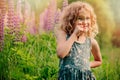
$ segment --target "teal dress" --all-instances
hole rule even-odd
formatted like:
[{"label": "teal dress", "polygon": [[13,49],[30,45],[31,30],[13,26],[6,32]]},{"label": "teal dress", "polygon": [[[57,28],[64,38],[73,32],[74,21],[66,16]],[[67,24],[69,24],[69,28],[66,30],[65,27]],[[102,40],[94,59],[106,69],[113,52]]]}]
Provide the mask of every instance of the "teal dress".
[{"label": "teal dress", "polygon": [[[59,71],[59,75],[58,80],[96,80],[92,72],[91,73],[89,58],[90,60],[91,46],[91,42],[90,38],[86,38],[85,43],[82,43],[74,42],[72,46],[70,52],[69,50],[69,55],[68,55],[62,59],[60,59],[60,62],[59,67],[60,67]],[[67,40],[69,37],[68,35]]]}]

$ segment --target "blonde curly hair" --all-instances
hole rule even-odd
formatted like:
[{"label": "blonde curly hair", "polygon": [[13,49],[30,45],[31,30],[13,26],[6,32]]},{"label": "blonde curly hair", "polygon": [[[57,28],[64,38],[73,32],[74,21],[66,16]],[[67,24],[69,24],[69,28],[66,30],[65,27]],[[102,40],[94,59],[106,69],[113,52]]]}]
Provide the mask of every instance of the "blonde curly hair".
[{"label": "blonde curly hair", "polygon": [[88,32],[87,33],[88,38],[89,37],[93,37],[94,38],[98,33],[98,26],[96,20],[96,16],[92,7],[92,6],[85,2],[84,2],[76,1],[78,2],[74,2],[70,4],[66,7],[64,9],[61,15],[61,17],[60,21],[61,25],[60,27],[64,32],[65,30],[66,34],[71,35],[73,32],[75,28],[74,24],[77,19],[77,17],[78,17],[80,13],[78,12],[82,9],[83,9],[89,12],[90,13],[91,25],[91,26]]}]

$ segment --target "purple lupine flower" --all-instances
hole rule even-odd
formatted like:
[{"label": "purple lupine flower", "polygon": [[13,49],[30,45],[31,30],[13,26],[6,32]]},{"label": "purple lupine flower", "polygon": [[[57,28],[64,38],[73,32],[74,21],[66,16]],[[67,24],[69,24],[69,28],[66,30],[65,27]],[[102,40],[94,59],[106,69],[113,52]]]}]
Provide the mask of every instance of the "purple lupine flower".
[{"label": "purple lupine flower", "polygon": [[26,42],[27,40],[27,39],[26,35],[23,35],[21,39],[22,42]]},{"label": "purple lupine flower", "polygon": [[20,22],[23,23],[23,18],[22,9],[23,3],[22,5],[23,1],[21,0],[17,0],[16,11],[16,12],[18,16],[19,14]]},{"label": "purple lupine flower", "polygon": [[67,5],[68,7],[68,0],[63,0],[62,9],[63,10]]},{"label": "purple lupine flower", "polygon": [[18,14],[14,15],[14,20],[13,18],[14,24],[15,29],[14,27],[15,38],[14,41],[20,41],[20,35],[21,37],[20,32],[20,19],[18,15],[16,15]]},{"label": "purple lupine flower", "polygon": [[46,16],[47,10],[46,8],[39,16],[40,17],[39,20],[40,21],[39,24],[39,33],[45,32],[44,31],[44,29],[43,29],[45,25],[44,23],[44,21],[45,23],[47,18],[43,18]]},{"label": "purple lupine flower", "polygon": [[0,3],[0,50],[1,52],[3,47],[4,41],[4,21],[6,10],[6,0],[1,0]]},{"label": "purple lupine flower", "polygon": [[7,18],[8,22],[7,20],[7,25],[10,30],[9,32],[12,36],[14,33],[15,38],[14,39],[15,42],[20,41],[20,20],[19,16],[15,13],[14,6],[14,1],[13,0],[9,0],[8,3],[8,12],[7,16],[9,16]]},{"label": "purple lupine flower", "polygon": [[46,31],[53,30],[54,24],[54,18],[57,7],[56,0],[51,0],[51,1],[48,7],[44,17],[44,26],[43,27]]},{"label": "purple lupine flower", "polygon": [[54,19],[57,8],[56,0],[51,0],[50,7],[51,5],[51,17],[48,18],[50,18],[49,23],[51,26],[50,25],[50,30],[53,30],[54,26],[54,22],[55,24]]},{"label": "purple lupine flower", "polygon": [[30,33],[30,34],[34,34],[33,35],[37,33],[37,31],[35,21],[35,12],[32,12],[31,16],[33,17],[29,20],[29,23],[28,21],[26,25],[27,25],[26,31]]},{"label": "purple lupine flower", "polygon": [[1,51],[3,47],[4,35],[4,28],[3,30],[4,24],[3,17],[2,16],[4,15],[0,14],[0,51]]},{"label": "purple lupine flower", "polygon": [[24,6],[23,17],[23,21],[25,25],[28,24],[31,17],[31,9],[30,5],[27,0],[25,0]]},{"label": "purple lupine flower", "polygon": [[62,10],[58,9],[55,14],[55,24],[59,24],[60,19],[61,11]]},{"label": "purple lupine flower", "polygon": [[[43,18],[43,26],[40,26],[43,27],[44,30],[47,30],[48,16],[48,9],[44,9],[46,10],[42,13],[44,13]],[[42,23],[42,18],[41,21]]]},{"label": "purple lupine flower", "polygon": [[[31,34],[35,35],[37,32],[35,21],[35,12],[32,12],[31,9],[30,5],[27,0],[25,0],[24,6],[23,17],[24,24],[27,26],[25,31]],[[32,17],[31,18],[31,16],[32,16]]]},{"label": "purple lupine flower", "polygon": [[10,30],[9,32],[11,35],[14,31],[14,19],[13,21],[15,13],[14,12],[14,1],[12,0],[8,0],[8,8],[7,21],[7,26],[8,26]]}]

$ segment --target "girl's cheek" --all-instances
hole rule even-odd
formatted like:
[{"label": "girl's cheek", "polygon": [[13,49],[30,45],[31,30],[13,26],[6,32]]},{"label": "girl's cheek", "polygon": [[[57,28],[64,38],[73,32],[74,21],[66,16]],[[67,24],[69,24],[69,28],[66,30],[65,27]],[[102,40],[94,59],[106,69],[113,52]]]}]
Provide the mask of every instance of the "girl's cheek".
[{"label": "girl's cheek", "polygon": [[81,22],[80,22],[76,24],[76,26],[80,26],[81,28],[82,24]]}]

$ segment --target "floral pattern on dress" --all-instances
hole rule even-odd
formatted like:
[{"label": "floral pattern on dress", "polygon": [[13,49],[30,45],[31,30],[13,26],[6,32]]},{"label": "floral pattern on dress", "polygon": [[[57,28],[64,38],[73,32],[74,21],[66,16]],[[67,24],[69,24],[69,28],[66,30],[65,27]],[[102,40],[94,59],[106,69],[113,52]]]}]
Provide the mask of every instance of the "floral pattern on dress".
[{"label": "floral pattern on dress", "polygon": [[70,54],[65,57],[66,58],[60,59],[60,65],[59,76],[58,80],[95,80],[95,78],[91,71],[90,66],[90,62],[89,62],[91,50],[91,43],[90,38],[86,38],[86,39],[85,43],[81,43],[83,44],[76,42],[74,42],[69,53]]}]

